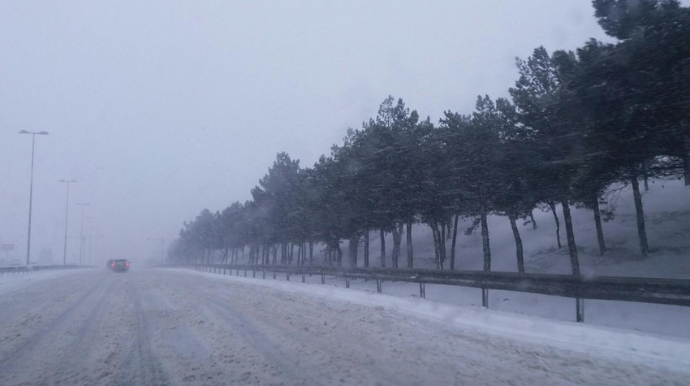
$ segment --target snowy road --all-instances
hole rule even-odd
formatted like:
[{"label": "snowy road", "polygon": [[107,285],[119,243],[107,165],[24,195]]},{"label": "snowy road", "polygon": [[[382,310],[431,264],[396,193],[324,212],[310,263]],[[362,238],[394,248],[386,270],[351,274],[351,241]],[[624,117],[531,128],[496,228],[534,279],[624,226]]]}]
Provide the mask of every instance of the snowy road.
[{"label": "snowy road", "polygon": [[122,274],[95,269],[75,272],[49,273],[39,276],[0,281],[0,385],[324,385],[686,385],[690,372],[672,364],[644,363],[639,360],[617,359],[615,355],[596,356],[582,351],[571,351],[551,345],[526,342],[480,331],[468,332],[442,320],[417,316],[382,307],[360,305],[325,296],[316,296],[257,285],[248,280],[217,277],[174,270],[135,270]]}]

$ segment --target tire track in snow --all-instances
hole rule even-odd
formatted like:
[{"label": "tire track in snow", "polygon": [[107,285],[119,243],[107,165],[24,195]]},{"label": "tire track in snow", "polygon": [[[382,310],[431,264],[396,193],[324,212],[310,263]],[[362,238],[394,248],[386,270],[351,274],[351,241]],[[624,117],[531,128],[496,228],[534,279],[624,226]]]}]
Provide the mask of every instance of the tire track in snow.
[{"label": "tire track in snow", "polygon": [[[31,354],[37,346],[61,329],[69,329],[68,323],[79,311],[89,306],[93,301],[94,297],[98,297],[100,301],[106,295],[105,291],[96,292],[85,290],[82,295],[71,299],[72,303],[51,320],[44,322],[43,326],[39,327],[37,331],[27,336],[22,335],[22,342],[15,345],[9,344],[3,344],[3,349],[0,353],[0,374],[6,373],[7,369],[11,368],[16,364],[22,362],[23,356]],[[75,339],[80,339],[78,334]]]},{"label": "tire track in snow", "polygon": [[134,339],[128,353],[123,367],[126,374],[126,380],[118,384],[127,385],[163,385],[167,383],[167,377],[164,372],[162,366],[152,348],[150,327],[142,303],[138,287],[133,279],[132,285],[127,288],[127,293],[133,304],[135,321],[134,332]]},{"label": "tire track in snow", "polygon": [[261,355],[267,360],[270,365],[276,369],[287,384],[301,384],[307,380],[296,373],[292,362],[288,360],[289,356],[287,352],[284,351],[257,328],[244,314],[234,307],[228,302],[224,302],[216,295],[208,293],[199,288],[187,288],[191,294],[200,300],[198,304],[203,304],[209,312],[213,314],[210,319],[216,316],[227,323],[234,333],[235,333],[252,348],[258,350]]}]

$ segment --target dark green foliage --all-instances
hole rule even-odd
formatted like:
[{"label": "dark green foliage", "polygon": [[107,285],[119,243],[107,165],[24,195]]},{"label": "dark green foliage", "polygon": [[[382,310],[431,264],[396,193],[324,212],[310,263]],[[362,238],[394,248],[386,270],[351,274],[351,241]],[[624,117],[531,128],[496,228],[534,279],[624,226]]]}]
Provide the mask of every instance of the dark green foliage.
[{"label": "dark green foliage", "polygon": [[[642,257],[648,250],[638,178],[690,178],[690,10],[673,0],[593,0],[595,14],[606,33],[619,40],[612,45],[590,40],[574,52],[557,51],[550,55],[544,47],[536,48],[530,57],[516,61],[520,76],[509,92],[512,100],[478,97],[475,110],[470,115],[447,111],[436,128],[429,119],[423,120],[401,100],[388,97],[381,103],[376,117],[371,118],[358,130],[349,129],[341,145],[333,145],[329,156],[323,156],[310,168],[303,168],[286,153],[279,153],[272,167],[252,191],[252,200],[242,204],[236,202],[217,214],[204,209],[194,221],[185,224],[170,254],[205,261],[213,259],[213,251],[221,251],[221,261],[231,260],[248,249],[251,264],[313,262],[313,243],[324,243],[326,263],[342,264],[341,242],[349,240],[349,264],[357,265],[360,240],[368,247],[370,232],[377,232],[382,241],[381,265],[386,264],[385,233],[393,236],[391,264],[398,268],[404,232],[407,240],[407,267],[413,267],[412,224],[421,222],[432,228],[437,266],[442,269],[447,258],[446,240],[453,238],[449,265],[454,268],[458,217],[475,219],[468,233],[481,228],[484,251],[484,270],[492,269],[487,215],[506,216],[515,237],[518,271],[525,271],[520,228],[535,208],[550,208],[560,229],[556,205],[561,205],[573,275],[580,271],[569,207],[573,204],[593,210],[601,254],[606,251],[602,221],[613,215],[598,208],[611,184],[630,184],[634,189]],[[363,256],[368,264],[368,249]]]}]

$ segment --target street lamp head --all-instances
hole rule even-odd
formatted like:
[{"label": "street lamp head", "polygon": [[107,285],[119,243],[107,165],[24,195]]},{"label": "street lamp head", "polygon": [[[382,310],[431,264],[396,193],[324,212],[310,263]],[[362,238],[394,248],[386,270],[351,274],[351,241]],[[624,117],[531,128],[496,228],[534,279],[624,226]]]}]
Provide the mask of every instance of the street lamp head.
[{"label": "street lamp head", "polygon": [[42,135],[47,135],[49,134],[47,131],[33,132],[25,130],[22,130],[18,132],[21,134],[30,134],[37,135],[35,134]]}]

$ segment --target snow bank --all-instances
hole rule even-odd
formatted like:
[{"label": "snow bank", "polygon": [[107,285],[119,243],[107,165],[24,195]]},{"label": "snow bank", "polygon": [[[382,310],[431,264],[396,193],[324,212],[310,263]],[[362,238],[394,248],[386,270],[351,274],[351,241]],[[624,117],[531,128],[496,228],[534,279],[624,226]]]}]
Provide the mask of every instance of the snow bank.
[{"label": "snow bank", "polygon": [[339,301],[392,310],[417,317],[441,321],[466,333],[474,331],[486,333],[538,344],[543,344],[563,349],[614,359],[624,359],[638,363],[684,370],[690,367],[690,339],[664,337],[640,332],[595,326],[565,321],[551,320],[537,317],[484,309],[480,307],[451,305],[417,298],[408,298],[326,286],[319,286],[316,292],[313,286],[280,281],[253,279],[229,276],[178,269],[174,271],[203,276],[216,281],[232,281],[267,287],[282,291],[312,296],[324,300]]}]

